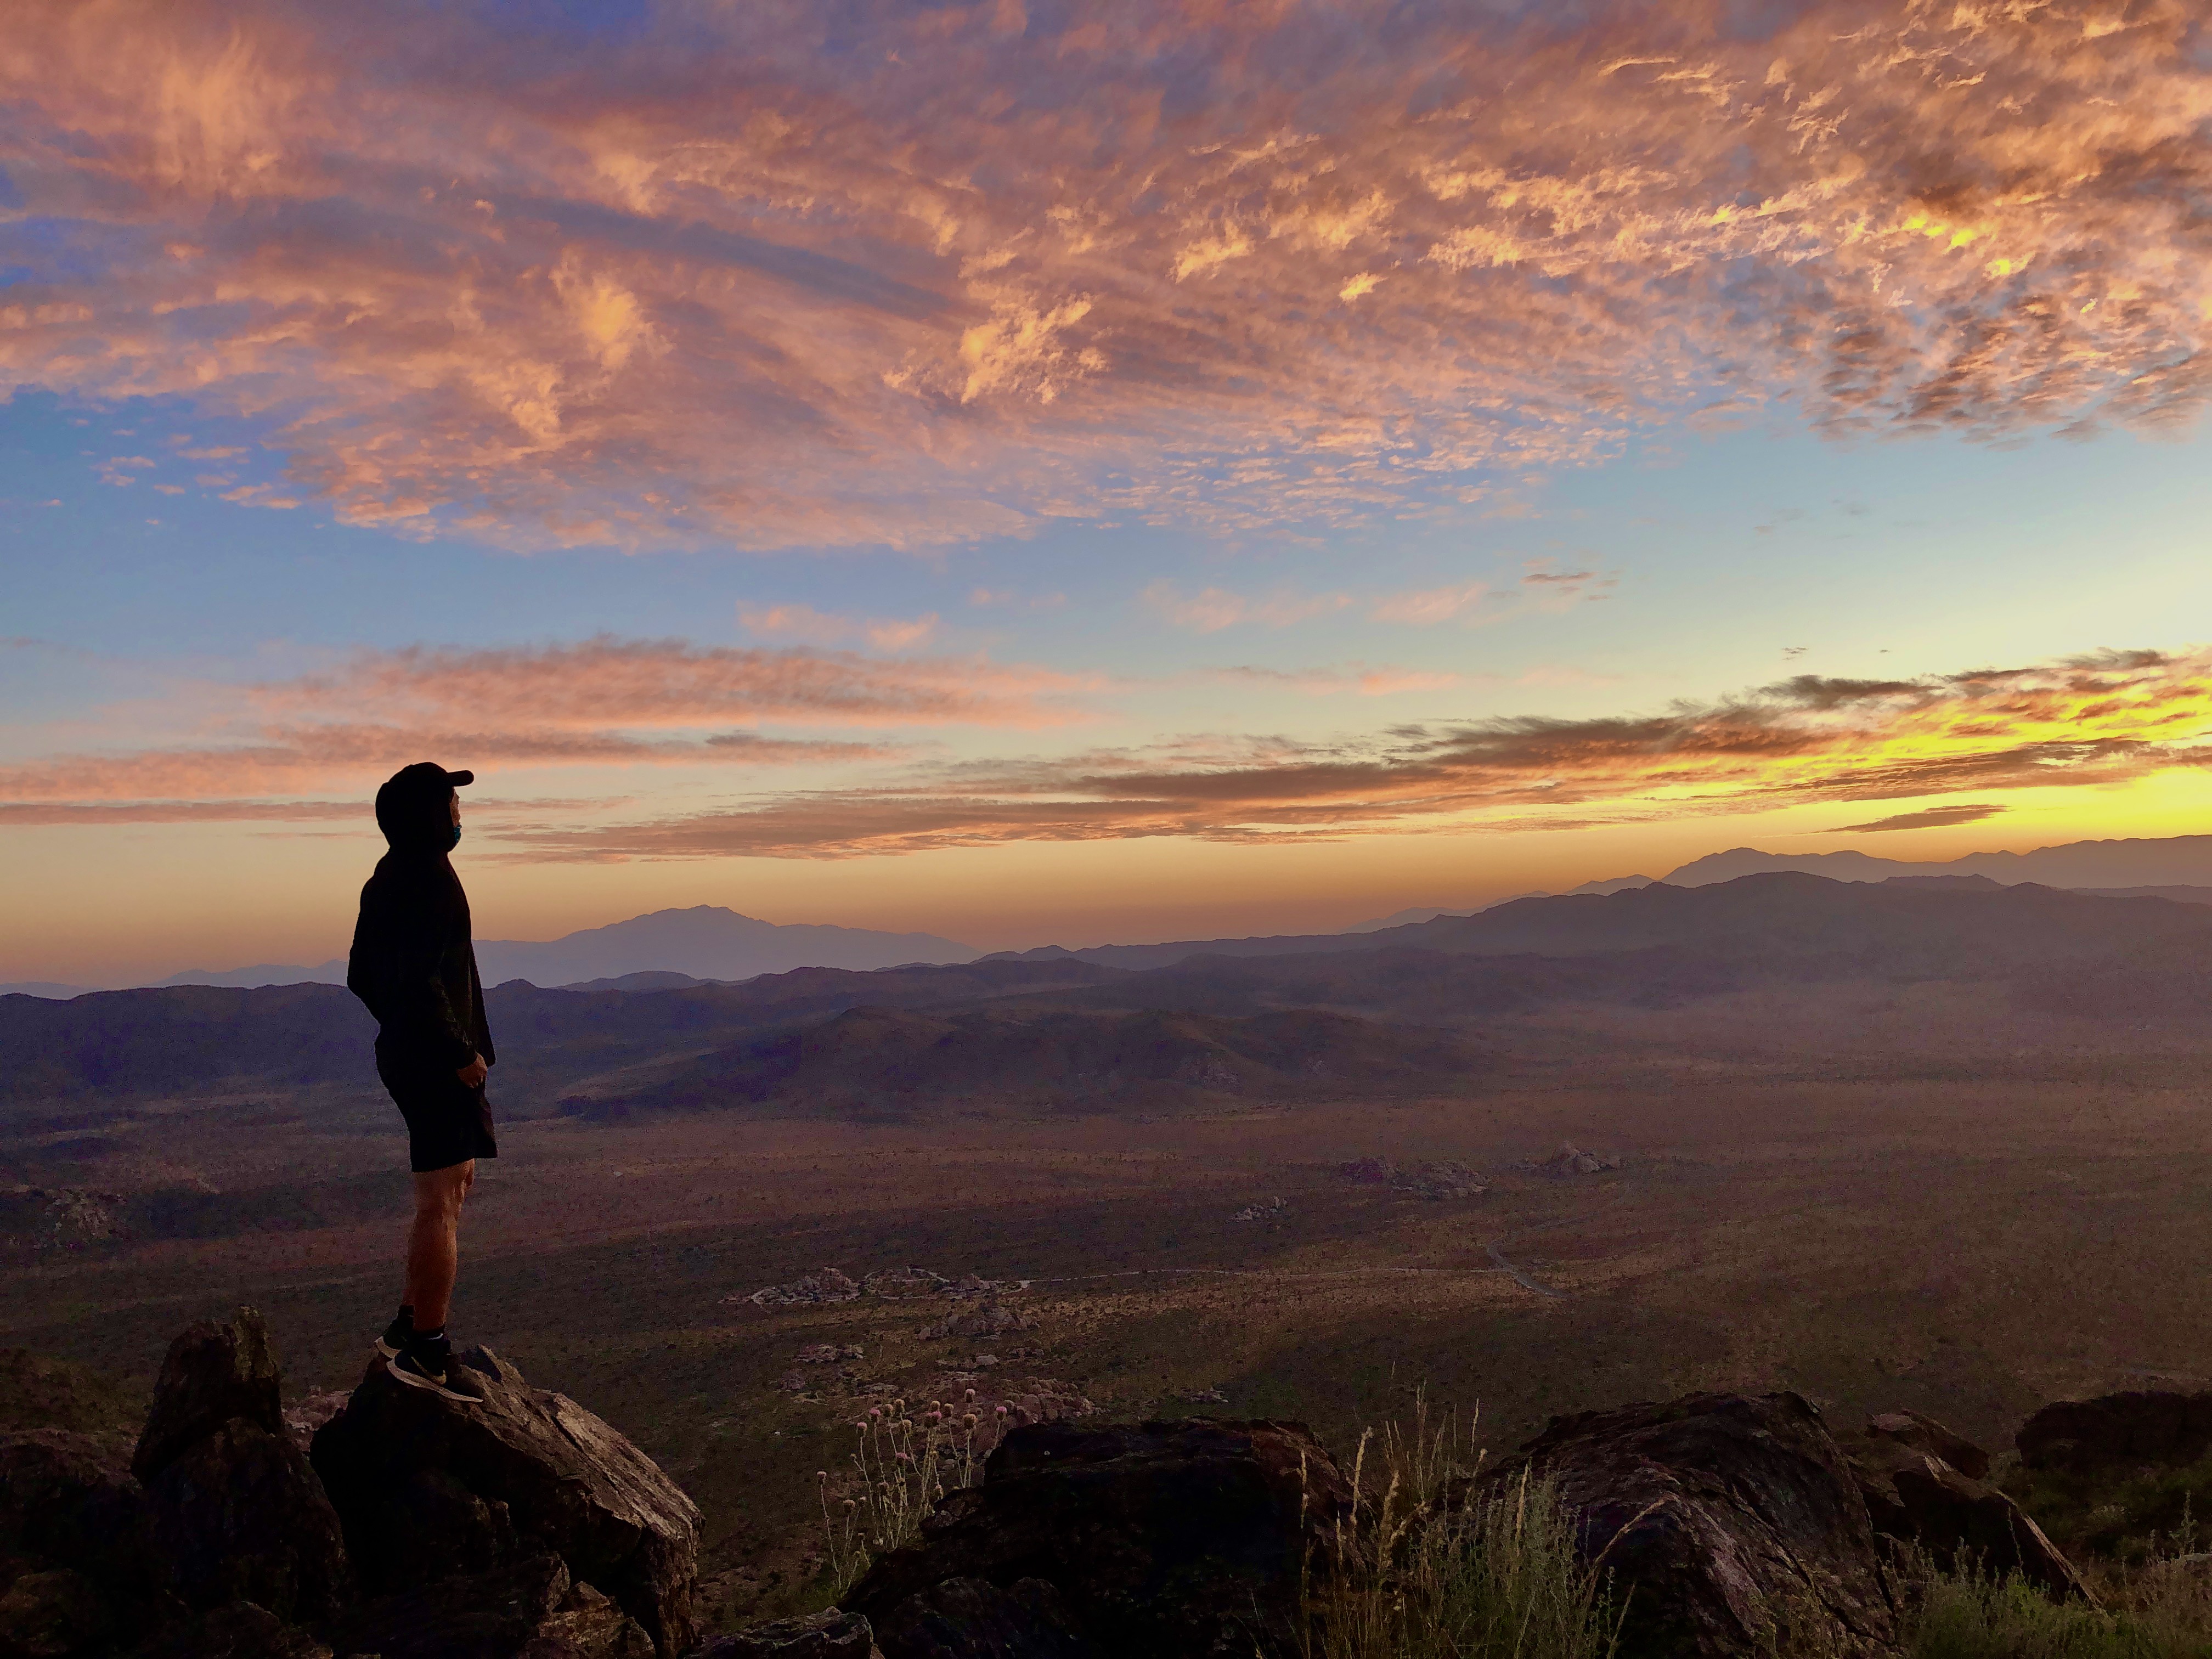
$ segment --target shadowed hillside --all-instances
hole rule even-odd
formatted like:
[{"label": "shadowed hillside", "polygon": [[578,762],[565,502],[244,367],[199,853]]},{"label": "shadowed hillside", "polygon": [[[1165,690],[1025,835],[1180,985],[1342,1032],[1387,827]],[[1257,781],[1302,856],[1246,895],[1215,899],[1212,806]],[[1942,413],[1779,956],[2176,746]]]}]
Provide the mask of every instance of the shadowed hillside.
[{"label": "shadowed hillside", "polygon": [[1169,1110],[1231,1100],[1263,1101],[1339,1097],[1349,1092],[1456,1093],[1482,1068],[1480,1053],[1455,1036],[1306,1010],[1237,1018],[1150,1010],[1123,1013],[994,1008],[939,1016],[863,1006],[801,1030],[780,1033],[708,1054],[655,1087],[605,1097],[570,1099],[566,1110],[600,1117],[646,1109],[769,1106],[799,1114],[897,1117],[931,1112],[1018,1108],[1096,1111],[1119,1109]]}]

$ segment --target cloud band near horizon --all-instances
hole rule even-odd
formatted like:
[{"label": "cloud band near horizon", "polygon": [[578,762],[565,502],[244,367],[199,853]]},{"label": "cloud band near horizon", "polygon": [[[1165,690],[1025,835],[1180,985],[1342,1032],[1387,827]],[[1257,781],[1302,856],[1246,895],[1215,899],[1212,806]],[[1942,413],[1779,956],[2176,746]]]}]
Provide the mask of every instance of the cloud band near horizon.
[{"label": "cloud band near horizon", "polygon": [[[564,705],[547,688],[563,684],[578,713],[599,705],[589,668],[610,676],[611,702],[645,726],[667,728],[720,721],[738,708],[727,679],[702,686],[702,664],[743,671],[764,654],[596,639],[575,648],[364,654],[343,672],[256,687],[255,700],[290,714],[348,704],[345,685],[374,684],[387,707],[418,706],[432,724],[364,728],[339,719],[282,728],[281,741],[54,758],[0,771],[0,823],[321,820],[341,815],[331,800],[245,800],[241,781],[291,788],[373,787],[384,769],[434,752],[453,763],[538,768],[833,760],[877,769],[851,787],[760,793],[741,805],[585,823],[631,802],[583,799],[509,803],[487,833],[516,861],[726,857],[848,858],[1017,842],[1168,837],[1251,844],[1480,828],[1507,830],[1711,817],[1795,805],[2119,785],[2167,770],[2212,767],[2212,649],[2105,653],[2045,664],[1891,680],[1798,677],[1735,696],[1595,719],[1527,717],[1398,725],[1322,743],[1254,734],[1198,735],[1138,748],[950,762],[889,745],[730,733],[653,737],[601,722],[567,732],[546,726]],[[1934,807],[1850,827],[1858,830],[1929,827],[1990,815],[2001,801]],[[480,714],[507,714],[514,729],[466,734],[434,722],[447,708],[481,696]]]}]

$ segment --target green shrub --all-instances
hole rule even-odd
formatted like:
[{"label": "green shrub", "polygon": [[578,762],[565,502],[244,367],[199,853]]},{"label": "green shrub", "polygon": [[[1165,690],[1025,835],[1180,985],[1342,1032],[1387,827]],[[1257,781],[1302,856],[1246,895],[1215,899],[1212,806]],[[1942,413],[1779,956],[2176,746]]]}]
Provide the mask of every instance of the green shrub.
[{"label": "green shrub", "polygon": [[1363,1436],[1352,1476],[1359,1510],[1330,1540],[1309,1594],[1305,1659],[1612,1659],[1620,1624],[1600,1574],[1583,1564],[1575,1550],[1572,1518],[1548,1482],[1524,1478],[1488,1489],[1474,1486],[1480,1459],[1465,1457],[1455,1423],[1432,1429],[1422,1407],[1410,1432],[1394,1425]]},{"label": "green shrub", "polygon": [[1925,1572],[1917,1586],[1908,1644],[1911,1659],[2203,1659],[2212,1655],[2212,1581],[2206,1578],[2202,1560],[2167,1557],[2111,1578],[2104,1588],[2106,1606],[2099,1608],[2079,1601],[2056,1602],[2015,1575],[1999,1579],[1971,1571],[1955,1576]]}]

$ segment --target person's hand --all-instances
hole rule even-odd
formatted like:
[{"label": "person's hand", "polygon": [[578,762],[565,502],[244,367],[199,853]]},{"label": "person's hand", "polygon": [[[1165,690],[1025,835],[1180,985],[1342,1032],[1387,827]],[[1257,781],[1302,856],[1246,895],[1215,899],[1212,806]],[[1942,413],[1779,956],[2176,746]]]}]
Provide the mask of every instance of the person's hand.
[{"label": "person's hand", "polygon": [[480,1054],[475,1054],[468,1065],[458,1069],[457,1075],[465,1086],[472,1089],[484,1085],[488,1073],[488,1066]]}]

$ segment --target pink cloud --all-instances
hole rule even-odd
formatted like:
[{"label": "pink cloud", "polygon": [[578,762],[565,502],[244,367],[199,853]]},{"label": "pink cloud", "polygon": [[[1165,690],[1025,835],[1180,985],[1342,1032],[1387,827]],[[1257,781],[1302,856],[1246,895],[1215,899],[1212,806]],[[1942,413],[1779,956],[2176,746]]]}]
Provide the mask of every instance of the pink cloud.
[{"label": "pink cloud", "polygon": [[1601,3],[1524,24],[1478,8],[1328,3],[1220,8],[1150,0],[997,30],[989,10],[860,0],[825,51],[818,6],[792,0],[701,11],[592,54],[458,9],[407,9],[403,27],[296,0],[16,0],[0,59],[0,166],[68,251],[0,305],[0,381],[84,397],[178,394],[268,422],[294,481],[352,521],[514,544],[929,546],[1101,514],[1225,529],[1465,509],[1504,477],[1604,457],[1639,430],[1725,406],[1734,419],[1781,407],[1833,434],[2172,426],[2206,397],[2212,227],[2201,213],[2212,81],[2190,0],[2138,0],[2112,29],[2081,0],[2001,9],[1813,0],[1756,40],[1717,27],[1711,7]]},{"label": "pink cloud", "polygon": [[[243,692],[246,718],[216,719],[211,738],[115,753],[70,752],[0,768],[0,803],[47,814],[100,803],[202,803],[372,786],[399,766],[426,757],[482,769],[586,766],[764,766],[890,760],[905,750],[885,743],[769,736],[749,728],[757,722],[883,728],[921,725],[1051,727],[1091,718],[1079,699],[1096,682],[1033,666],[997,665],[982,657],[882,659],[805,649],[753,650],[601,637],[566,645],[484,649],[424,647],[362,653],[331,672],[255,684]],[[225,688],[202,688],[220,707]]]},{"label": "pink cloud", "polygon": [[1150,583],[1139,596],[1142,602],[1176,627],[1200,633],[1212,633],[1241,624],[1285,627],[1343,610],[1352,601],[1344,593],[1308,595],[1285,589],[1266,596],[1249,597],[1212,586],[1187,596],[1174,581],[1164,579]]},{"label": "pink cloud", "polygon": [[901,652],[927,641],[936,633],[940,619],[934,612],[911,618],[866,618],[823,613],[802,602],[762,608],[740,606],[737,613],[740,624],[757,635],[783,638],[820,645],[834,645],[862,639],[878,651]]}]

